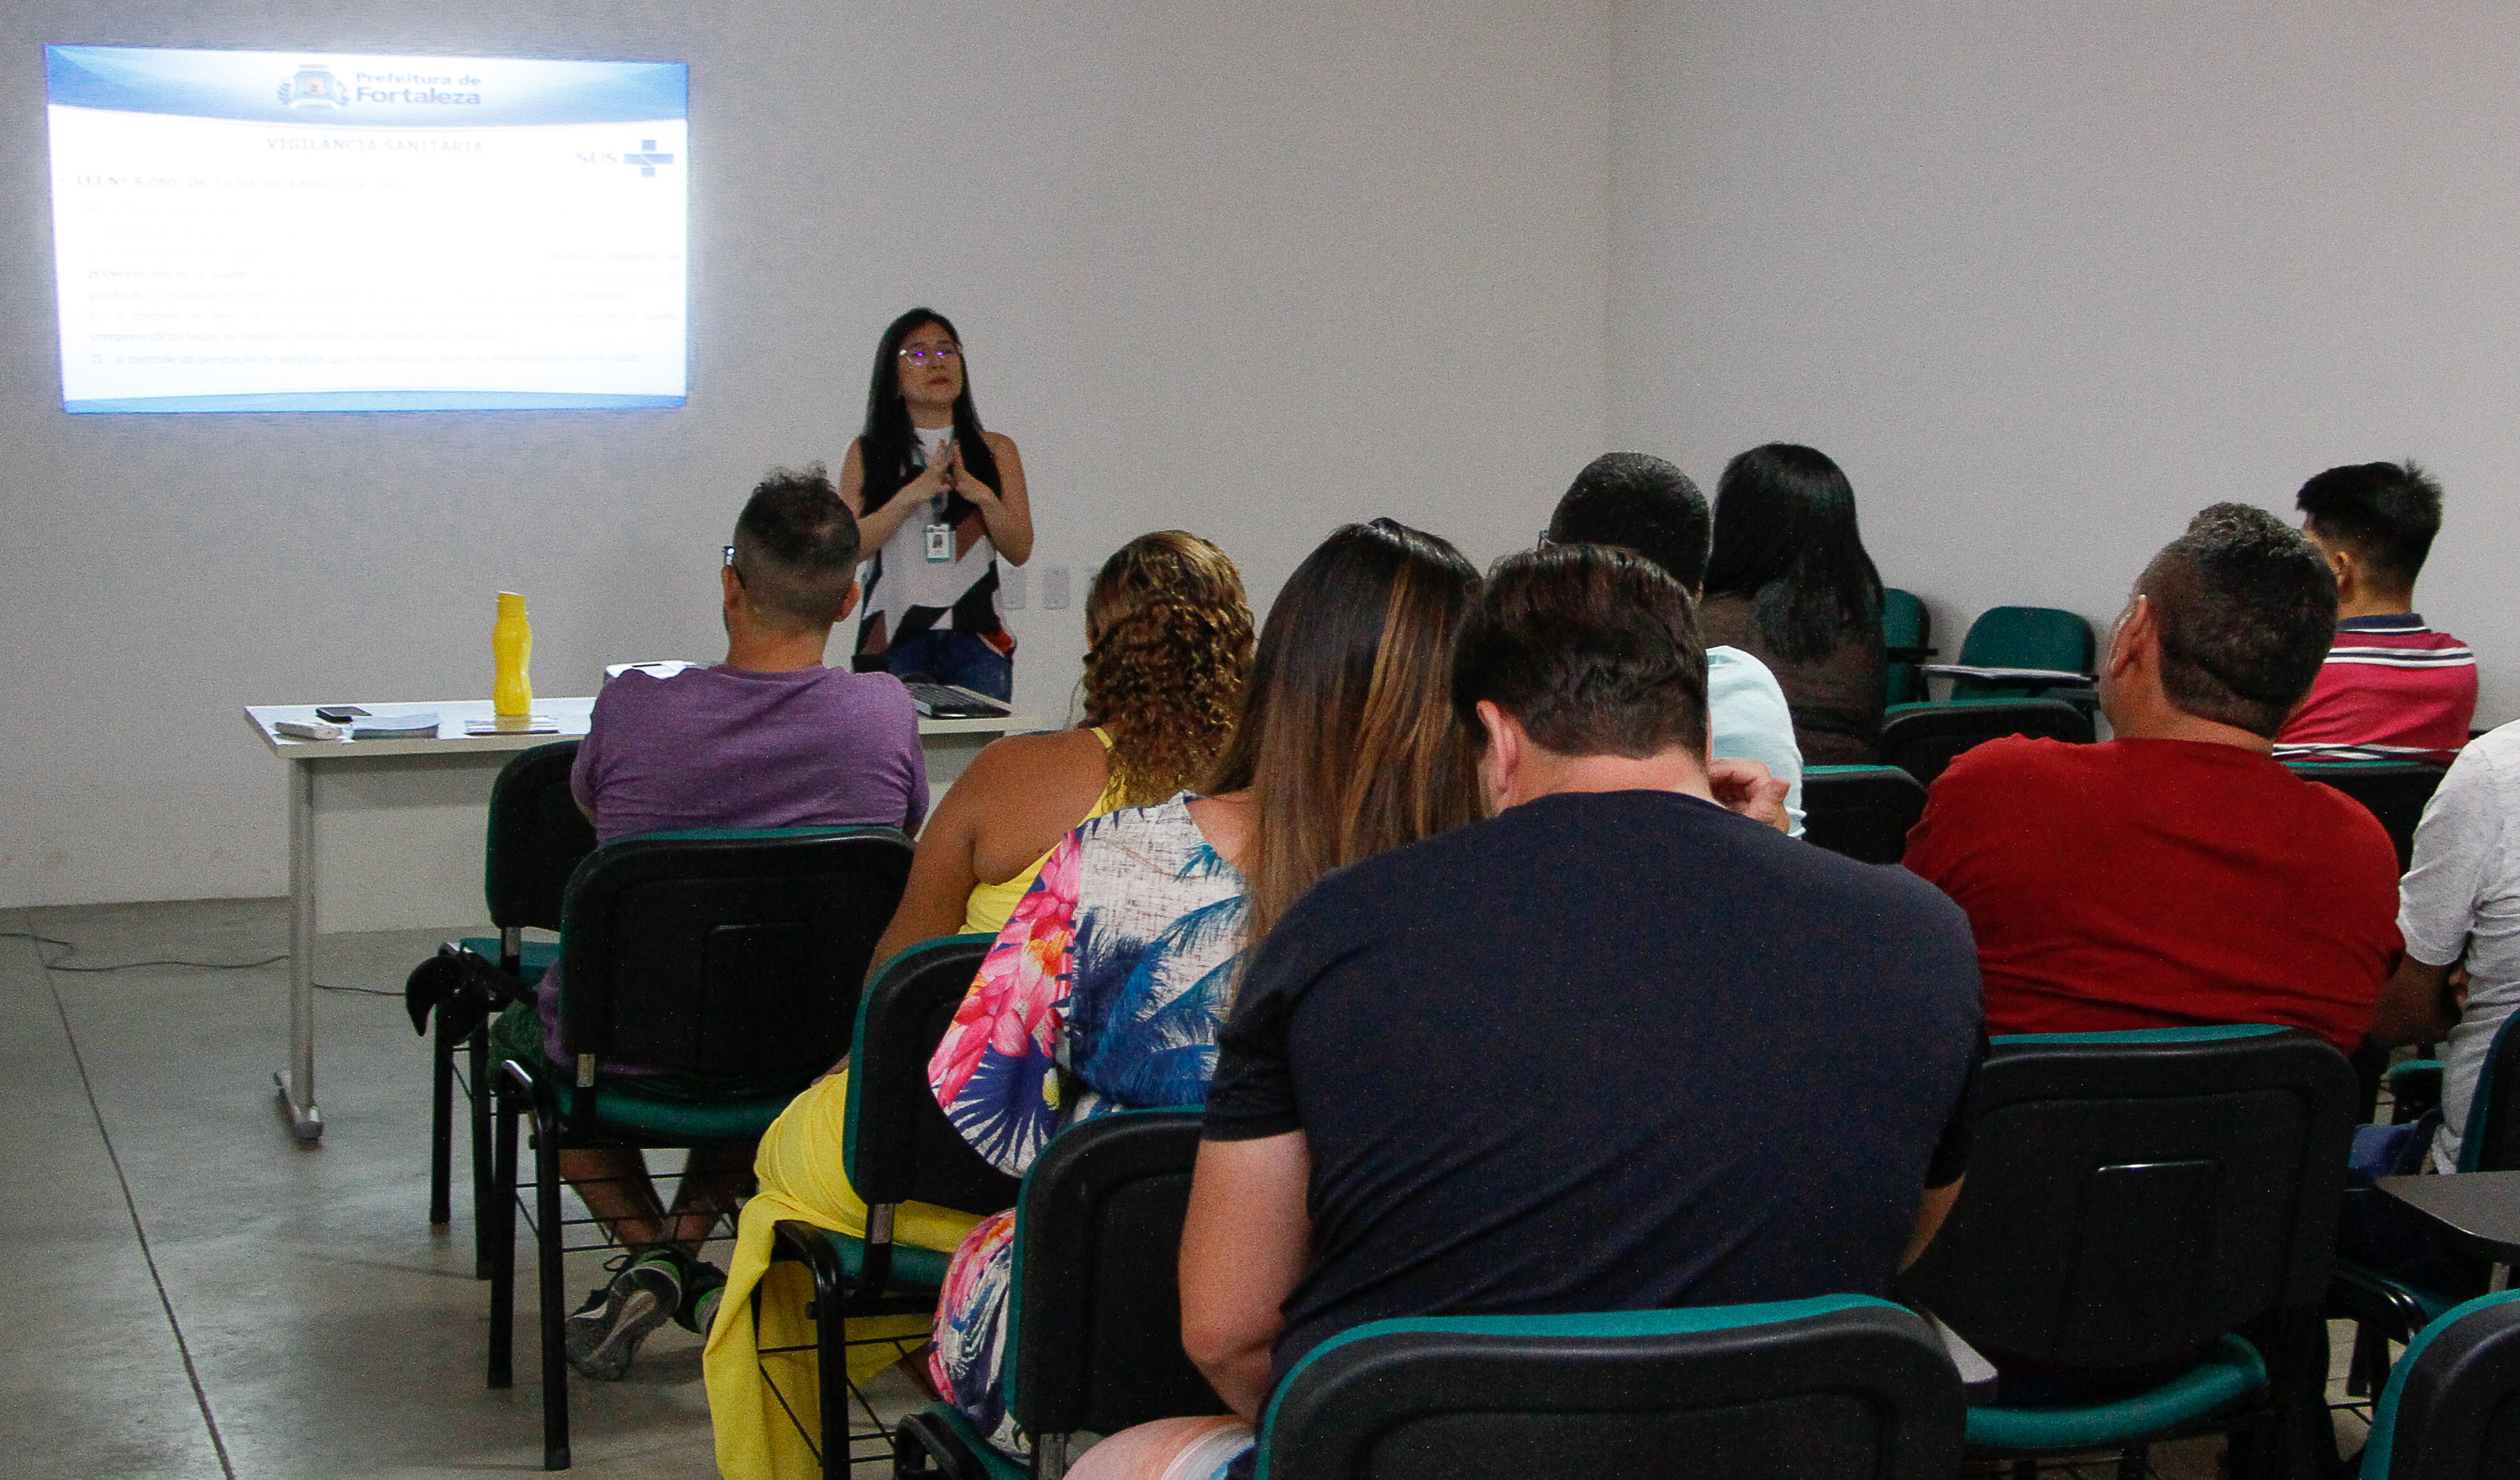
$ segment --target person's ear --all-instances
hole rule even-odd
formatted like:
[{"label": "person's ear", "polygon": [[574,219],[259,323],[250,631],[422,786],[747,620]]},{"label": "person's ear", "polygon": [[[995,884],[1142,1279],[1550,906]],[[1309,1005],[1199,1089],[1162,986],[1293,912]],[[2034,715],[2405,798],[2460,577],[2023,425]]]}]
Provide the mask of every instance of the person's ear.
[{"label": "person's ear", "polygon": [[853,579],[834,615],[833,620],[834,624],[848,617],[858,603],[862,588],[861,583]]},{"label": "person's ear", "polygon": [[2358,592],[2361,579],[2359,560],[2352,551],[2344,549],[2327,549],[2323,551],[2336,581],[2341,602],[2351,602]]},{"label": "person's ear", "polygon": [[1521,766],[1526,739],[1519,725],[1491,700],[1479,700],[1474,709],[1487,741],[1479,761],[1481,786],[1490,815],[1503,810],[1505,797],[1511,795]]},{"label": "person's ear", "polygon": [[2146,595],[2137,593],[2114,628],[2107,662],[2107,671],[2113,675],[2122,675],[2141,663],[2158,668],[2159,614]]},{"label": "person's ear", "polygon": [[731,563],[720,567],[723,601],[726,610],[732,612],[739,608],[742,603],[743,590],[740,576]]}]

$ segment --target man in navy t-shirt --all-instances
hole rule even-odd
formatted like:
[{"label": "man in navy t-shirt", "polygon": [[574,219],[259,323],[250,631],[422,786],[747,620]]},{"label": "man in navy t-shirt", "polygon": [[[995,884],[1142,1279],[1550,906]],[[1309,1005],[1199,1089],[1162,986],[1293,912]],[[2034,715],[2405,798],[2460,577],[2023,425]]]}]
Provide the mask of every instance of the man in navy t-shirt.
[{"label": "man in navy t-shirt", "polygon": [[[1964,916],[1905,870],[1865,866],[1783,836],[1770,827],[1783,788],[1754,763],[1707,762],[1706,668],[1688,595],[1666,575],[1625,552],[1578,545],[1509,558],[1496,568],[1455,658],[1455,704],[1485,741],[1482,781],[1496,816],[1325,877],[1261,943],[1222,1038],[1180,1266],[1185,1347],[1245,1424],[1307,1351],[1356,1324],[1401,1317],[1600,1312],[1884,1292],[1955,1200],[1967,1152],[1966,1088],[1983,1050],[1975,953]],[[1249,1430],[1229,1419],[1175,1419],[1126,1432],[1084,1456],[1079,1478],[1246,1470]]]}]

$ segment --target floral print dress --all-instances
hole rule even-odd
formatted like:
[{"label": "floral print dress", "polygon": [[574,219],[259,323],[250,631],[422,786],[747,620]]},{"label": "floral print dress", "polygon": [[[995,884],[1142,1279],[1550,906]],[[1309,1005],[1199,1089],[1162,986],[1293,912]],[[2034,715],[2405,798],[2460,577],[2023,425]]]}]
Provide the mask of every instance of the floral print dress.
[{"label": "floral print dress", "polygon": [[[993,945],[928,1068],[931,1087],[956,1127],[993,1165],[1019,1177],[1059,1129],[1115,1109],[1199,1106],[1214,1069],[1218,1031],[1244,938],[1245,882],[1192,823],[1187,792],[1157,806],[1125,810],[1086,822],[1056,848]],[[1004,1405],[1005,1317],[1012,1262],[1014,1215],[1011,1210],[980,1222],[954,1256],[940,1299],[931,1365],[933,1380],[994,1443],[1018,1456],[1024,1452]]]}]

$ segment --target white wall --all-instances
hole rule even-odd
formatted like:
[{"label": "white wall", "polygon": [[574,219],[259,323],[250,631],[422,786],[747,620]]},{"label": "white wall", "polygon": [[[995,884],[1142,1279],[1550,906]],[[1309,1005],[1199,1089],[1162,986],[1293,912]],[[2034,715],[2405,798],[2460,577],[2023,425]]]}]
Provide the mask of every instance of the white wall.
[{"label": "white wall", "polygon": [[[486,694],[492,592],[528,594],[541,693],[588,693],[604,661],[717,652],[713,565],[742,495],[767,465],[839,455],[855,426],[876,334],[904,305],[926,301],[958,318],[984,417],[1023,447],[1039,515],[1036,564],[1090,568],[1130,534],[1183,525],[1223,544],[1262,602],[1335,522],[1388,513],[1455,538],[1480,562],[1527,539],[1569,473],[1601,446],[1608,212],[1607,0],[1500,0],[1468,20],[1441,4],[1266,1],[1230,8],[1099,1],[890,4],[301,0],[283,19],[251,0],[20,0],[0,11],[0,905],[274,893],[285,887],[282,778],[238,714],[243,703]],[[58,408],[40,42],[226,46],[681,60],[693,65],[693,395],[675,413],[68,418]],[[1063,715],[1082,640],[1077,610],[1020,614],[1019,703]]]},{"label": "white wall", "polygon": [[2334,464],[2416,455],[2444,481],[2448,523],[2418,591],[2420,610],[2479,649],[2487,719],[2520,713],[2520,611],[2507,569],[2520,538],[2520,426],[2510,404],[2520,350],[2520,32],[2506,4],[2198,4],[1989,0],[1637,0],[1619,5],[1613,32],[1613,211],[1609,351],[1612,440],[1673,457],[1708,486],[1732,452],[1779,437],[1820,445],[1848,469],[1883,576],[1929,599],[1947,654],[1977,610],[2006,602],[2068,606],[2105,623],[2144,560],[2205,503],[2237,498],[2284,511],[2307,475]]}]

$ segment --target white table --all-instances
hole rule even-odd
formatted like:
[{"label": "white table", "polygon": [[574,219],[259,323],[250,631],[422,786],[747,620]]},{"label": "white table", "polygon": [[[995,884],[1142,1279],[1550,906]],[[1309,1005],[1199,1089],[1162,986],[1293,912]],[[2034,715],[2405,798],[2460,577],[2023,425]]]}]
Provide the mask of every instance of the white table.
[{"label": "white table", "polygon": [[[248,705],[247,721],[275,756],[288,763],[290,861],[290,1056],[274,1082],[298,1139],[312,1142],[323,1134],[314,1086],[314,946],[320,932],[442,926],[482,916],[483,832],[490,784],[515,751],[586,735],[593,697],[537,698],[532,712],[555,722],[556,732],[467,735],[464,722],[492,718],[490,700],[359,703],[378,718],[434,710],[441,721],[434,739],[309,740],[281,736],[274,727],[281,721],[316,721],[315,705]],[[1002,735],[1039,728],[1028,716],[921,721],[920,730],[933,803],[983,745]]]}]

